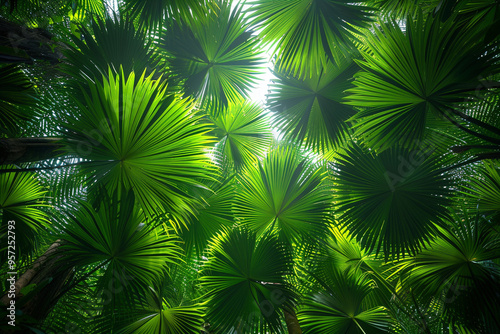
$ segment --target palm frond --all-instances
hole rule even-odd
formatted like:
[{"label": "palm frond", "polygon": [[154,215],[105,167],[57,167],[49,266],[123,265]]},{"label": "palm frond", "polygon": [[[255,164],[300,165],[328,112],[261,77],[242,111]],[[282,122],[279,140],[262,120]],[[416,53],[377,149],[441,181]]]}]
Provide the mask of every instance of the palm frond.
[{"label": "palm frond", "polygon": [[[0,216],[1,222],[0,233],[3,243],[0,247],[1,260],[2,264],[6,262],[8,249],[14,252],[16,261],[20,262],[22,258],[37,251],[38,247],[37,237],[40,229],[46,229],[50,224],[49,217],[41,208],[46,205],[44,199],[46,191],[40,183],[35,174],[19,172],[2,173],[0,168]],[[10,239],[13,240],[14,249],[8,247]],[[8,164],[5,168],[10,168]]]},{"label": "palm frond", "polygon": [[303,79],[290,75],[286,72],[280,70],[279,62],[275,67],[274,74],[277,78],[270,86],[270,93],[267,100],[268,109],[274,113],[275,127],[291,138],[304,143],[306,147],[322,153],[340,146],[349,138],[348,127],[345,121],[355,114],[354,108],[341,103],[344,96],[344,91],[352,86],[351,81],[352,76],[358,69],[357,65],[349,58],[341,57],[337,64],[328,62],[319,74],[310,73]]},{"label": "palm frond", "polygon": [[221,0],[125,0],[125,9],[131,14],[132,18],[138,18],[140,26],[153,30],[162,25],[167,20],[188,21],[193,17],[197,17],[201,18],[206,16],[209,11],[216,11],[218,8],[218,3]]},{"label": "palm frond", "polygon": [[207,304],[208,310],[207,318],[212,328],[226,333],[231,329],[248,333],[262,333],[269,329],[274,333],[284,333],[280,318],[282,308],[286,309],[294,302],[295,298],[290,288],[284,280],[284,276],[290,273],[291,254],[285,246],[272,236],[267,235],[257,240],[257,235],[243,228],[237,228],[232,230],[219,233],[211,242],[208,259],[204,265],[200,281],[207,294],[208,300]]},{"label": "palm frond", "polygon": [[166,82],[144,76],[136,77],[135,72],[126,77],[123,72],[115,77],[110,70],[109,79],[103,78],[103,84],[98,83],[91,85],[89,96],[83,89],[84,101],[76,101],[82,114],[71,117],[65,127],[69,130],[63,134],[69,139],[68,144],[73,153],[90,161],[81,165],[83,172],[102,183],[111,193],[123,186],[134,191],[139,202],[147,213],[151,213],[165,208],[177,212],[190,211],[190,204],[193,200],[183,190],[184,185],[198,186],[197,178],[205,178],[210,171],[210,161],[205,153],[211,140],[205,133],[209,131],[207,127],[198,123],[198,118],[191,113],[192,105],[189,100],[166,95]]},{"label": "palm frond", "polygon": [[488,214],[492,214],[496,219],[497,223],[499,222],[500,204],[500,175],[499,168],[493,163],[486,163],[476,169],[476,174],[470,178],[470,184],[466,187],[469,191],[468,195],[477,201],[477,206],[480,211]]},{"label": "palm frond", "polygon": [[9,65],[0,68],[0,132],[10,132],[16,133],[16,128],[19,124],[20,121],[29,119],[34,116],[35,112],[34,109],[25,108],[35,104],[35,92],[32,87],[32,84],[26,75],[17,65]]},{"label": "palm frond", "polygon": [[456,104],[473,95],[476,88],[481,85],[480,78],[498,72],[498,67],[495,63],[498,52],[482,42],[482,38],[476,31],[455,26],[451,21],[442,23],[436,18],[419,16],[415,21],[410,19],[406,21],[406,32],[394,22],[386,24],[375,30],[375,34],[366,38],[370,50],[362,52],[365,60],[359,63],[363,70],[356,74],[355,88],[349,90],[348,103],[361,109],[352,119],[360,122],[355,125],[357,132],[371,148],[383,150],[397,144],[407,147],[414,146],[416,141],[421,140],[425,132],[427,118],[430,114],[450,117],[447,110],[454,108]]},{"label": "palm frond", "polygon": [[[437,298],[443,308],[442,312],[446,320],[464,325],[469,328],[481,331],[495,329],[500,331],[500,324],[496,315],[499,311],[500,299],[500,267],[493,261],[500,258],[500,243],[497,234],[489,223],[479,217],[471,217],[467,216],[453,226],[441,230],[441,235],[432,241],[428,248],[417,255],[413,261],[414,266],[410,267],[407,284],[421,296],[429,298]],[[493,323],[493,327],[488,329],[482,327],[486,323]],[[485,323],[484,319],[490,319]]]},{"label": "palm frond", "polygon": [[247,4],[252,6],[250,17],[263,40],[268,43],[277,43],[281,56],[280,69],[285,71],[296,77],[303,78],[308,72],[309,75],[320,74],[322,69],[327,66],[327,61],[335,62],[339,60],[336,56],[341,52],[353,47],[354,34],[358,33],[359,28],[368,28],[371,18],[371,8],[364,6],[365,1],[321,0],[317,1],[301,0],[276,1],[272,0],[248,0]]},{"label": "palm frond", "polygon": [[383,152],[378,155],[359,146],[353,146],[340,155],[333,168],[336,178],[334,187],[335,201],[339,221],[369,250],[384,251],[386,257],[394,256],[399,257],[401,252],[416,253],[437,231],[436,225],[442,225],[442,221],[447,218],[446,208],[451,202],[451,194],[452,180],[442,173],[441,161],[438,157],[420,152],[392,149]]},{"label": "palm frond", "polygon": [[66,61],[62,68],[69,75],[80,83],[85,83],[86,80],[100,80],[103,76],[108,77],[110,67],[113,74],[119,74],[121,67],[127,76],[134,71],[138,73],[146,71],[148,75],[152,73],[156,66],[151,49],[151,42],[146,41],[146,34],[142,31],[136,30],[132,22],[116,17],[102,20],[97,19],[92,21],[91,30],[82,25],[80,29],[82,36],[82,40],[72,35],[72,39],[76,46],[64,51]]},{"label": "palm frond", "polygon": [[256,163],[258,159],[263,157],[265,152],[271,144],[272,134],[269,120],[264,111],[258,104],[246,101],[241,101],[237,103],[229,103],[228,107],[226,108],[216,116],[211,117],[215,126],[215,135],[219,140],[217,149],[223,152],[226,158],[238,169],[244,166]]},{"label": "palm frond", "polygon": [[[77,208],[69,213],[67,221],[60,222],[62,233],[60,237],[63,242],[60,247],[63,252],[64,259],[71,259],[67,265],[76,266],[96,265],[96,270],[100,268],[103,270],[96,288],[98,293],[104,291],[110,286],[109,282],[115,282],[115,288],[120,288],[129,293],[132,288],[144,291],[149,284],[159,282],[167,267],[167,263],[174,263],[178,261],[182,253],[178,238],[169,230],[164,227],[157,227],[161,222],[160,218],[146,219],[138,207],[134,205],[134,198],[130,194],[120,199],[116,194],[107,201],[100,204],[99,210],[95,210],[87,203],[81,202]],[[116,282],[116,275],[122,277],[121,282]]]},{"label": "palm frond", "polygon": [[378,306],[370,308],[363,304],[364,299],[372,292],[373,288],[372,282],[365,275],[351,275],[338,271],[334,271],[327,281],[322,282],[324,290],[307,296],[305,300],[299,309],[298,318],[305,333],[337,333],[341,334],[378,333],[386,333],[389,328],[389,317],[386,309],[382,306]]},{"label": "palm frond", "polygon": [[316,165],[300,154],[297,150],[290,147],[279,147],[270,152],[266,158],[256,166],[248,167],[243,171],[241,179],[241,187],[236,196],[236,202],[234,211],[237,218],[244,225],[255,231],[260,235],[265,233],[278,234],[281,240],[291,242],[296,239],[321,236],[326,227],[326,220],[330,207],[330,193],[323,181],[326,177],[325,169],[320,165]]},{"label": "palm frond", "polygon": [[203,104],[211,106],[212,111],[231,102],[237,103],[240,99],[248,96],[248,91],[257,81],[257,77],[261,71],[262,60],[257,40],[241,16],[241,7],[237,7],[232,11],[230,4],[224,1],[216,11],[211,11],[206,19],[191,18],[187,24],[175,21],[166,27],[162,34],[158,43],[159,47],[163,51],[168,63],[168,69],[182,81],[186,95],[197,97]]}]

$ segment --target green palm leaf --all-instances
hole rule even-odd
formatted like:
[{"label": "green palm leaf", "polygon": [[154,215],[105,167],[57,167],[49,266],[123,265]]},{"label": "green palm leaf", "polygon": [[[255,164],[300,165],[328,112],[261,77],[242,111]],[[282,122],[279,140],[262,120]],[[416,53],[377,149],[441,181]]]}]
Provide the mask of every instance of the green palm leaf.
[{"label": "green palm leaf", "polygon": [[246,97],[250,88],[256,83],[257,77],[261,71],[262,60],[259,54],[258,41],[241,17],[241,6],[232,10],[229,2],[223,1],[220,5],[220,9],[211,12],[207,20],[191,18],[187,24],[181,24],[175,21],[164,30],[159,42],[159,47],[164,51],[168,61],[168,69],[184,82],[185,94],[198,97],[203,103],[207,103],[216,107],[227,106],[228,102],[237,103],[242,97]]},{"label": "green palm leaf", "polygon": [[479,210],[488,214],[493,214],[499,223],[498,217],[500,216],[500,175],[499,168],[493,163],[488,163],[477,169],[475,176],[471,178],[471,182],[467,189],[472,193],[468,194],[473,198],[478,201],[478,208]]},{"label": "green palm leaf", "polygon": [[396,0],[371,0],[367,3],[374,8],[377,8],[379,13],[382,17],[386,17],[402,19],[415,16],[419,11],[423,11],[424,13],[428,13],[433,11],[440,0],[422,1],[418,0],[414,1]]},{"label": "green palm leaf", "polygon": [[19,121],[28,119],[33,116],[31,109],[22,108],[32,106],[35,102],[34,95],[34,91],[32,88],[32,84],[27,76],[15,65],[9,65],[0,68],[0,132],[9,131],[15,133],[18,131]]},{"label": "green palm leaf", "polygon": [[146,41],[146,34],[142,31],[137,31],[131,21],[116,18],[110,19],[93,21],[90,30],[81,25],[80,29],[83,40],[72,36],[73,41],[78,48],[72,47],[65,51],[66,62],[63,66],[63,70],[81,83],[89,79],[100,78],[103,76],[108,76],[108,71],[110,67],[114,75],[119,74],[121,66],[126,76],[133,72],[142,73],[145,69],[149,75],[156,66],[151,49],[151,43]]},{"label": "green palm leaf", "polygon": [[61,226],[63,233],[60,237],[63,241],[60,247],[69,266],[81,266],[94,265],[103,270],[97,286],[99,291],[106,290],[116,279],[117,275],[121,277],[120,287],[125,289],[129,283],[133,287],[145,289],[149,285],[159,281],[166,270],[168,263],[175,263],[180,257],[182,253],[178,238],[169,230],[164,227],[157,227],[162,222],[159,218],[145,219],[138,206],[134,206],[134,197],[129,195],[120,201],[116,195],[101,204],[99,210],[95,210],[88,204],[83,202],[70,213],[67,222],[63,222]]},{"label": "green palm leaf", "polygon": [[232,103],[216,116],[212,116],[213,122],[215,126],[215,134],[219,141],[217,149],[224,153],[226,159],[234,164],[237,168],[257,162],[259,158],[263,157],[264,153],[271,143],[272,135],[268,117],[264,114],[264,110],[258,104],[246,101],[241,101],[237,103]]},{"label": "green palm leaf", "polygon": [[342,144],[348,137],[346,120],[355,114],[354,110],[341,102],[345,90],[352,86],[350,82],[352,76],[358,69],[351,59],[342,57],[336,66],[330,62],[321,70],[320,74],[310,73],[303,79],[299,79],[279,70],[279,62],[275,69],[274,74],[277,78],[270,87],[267,103],[270,110],[275,113],[276,126],[279,130],[318,152],[325,152]]},{"label": "green palm leaf", "polygon": [[[189,306],[171,306],[164,297],[162,299],[158,292],[151,289],[146,293],[148,305],[144,308],[135,308],[131,313],[131,310],[123,310],[128,313],[129,319],[124,319],[125,324],[128,320],[129,324],[117,330],[117,333],[152,334],[160,333],[171,334],[199,334],[202,328],[204,314],[203,307],[197,304]],[[135,319],[130,324],[130,318]]]},{"label": "green palm leaf", "polygon": [[191,112],[192,106],[189,100],[166,95],[166,82],[143,76],[137,78],[134,73],[125,78],[123,72],[115,77],[110,71],[109,79],[103,78],[103,84],[97,83],[90,86],[90,95],[83,91],[85,102],[76,101],[82,114],[72,116],[65,126],[68,130],[65,134],[73,151],[81,157],[91,161],[82,165],[83,171],[91,175],[94,180],[98,180],[111,192],[123,186],[127,189],[132,189],[144,210],[149,213],[159,210],[166,206],[169,210],[177,212],[189,211],[192,200],[182,188],[186,186],[199,186],[198,178],[205,178],[210,171],[210,162],[205,152],[212,139],[204,134],[210,130],[197,122],[198,118]]},{"label": "green palm leaf", "polygon": [[302,237],[321,235],[326,226],[325,219],[329,211],[330,203],[330,194],[323,181],[326,177],[324,168],[309,161],[300,155],[298,151],[291,148],[282,147],[272,150],[265,159],[256,166],[251,166],[245,169],[241,178],[241,187],[236,196],[235,215],[243,224],[261,235],[266,232],[277,233],[281,240],[292,241]]},{"label": "green palm leaf", "polygon": [[416,21],[408,20],[405,33],[397,23],[382,24],[380,29],[376,29],[374,35],[367,38],[369,50],[362,52],[365,60],[359,63],[364,70],[358,72],[354,83],[356,87],[347,91],[351,93],[348,104],[359,107],[360,111],[352,118],[360,122],[356,126],[357,132],[370,147],[382,150],[398,144],[409,147],[423,137],[429,114],[450,117],[447,110],[474,93],[475,89],[481,87],[480,76],[487,76],[499,70],[494,64],[498,50],[490,50],[482,43],[482,39],[475,30],[458,27],[451,22],[442,23],[436,18],[419,16]]},{"label": "green palm leaf", "polygon": [[[39,230],[47,228],[50,222],[46,213],[39,209],[45,205],[43,200],[46,192],[33,173],[9,173],[0,173],[0,219],[1,223],[0,232],[2,243],[0,248],[1,262],[5,264],[7,257],[8,241],[14,240],[16,259],[20,259],[25,256],[37,251],[38,245],[37,241],[39,234]],[[8,221],[14,221],[14,224],[9,224]],[[14,226],[14,229],[8,227],[10,225]],[[12,167],[7,165],[5,168]]]},{"label": "green palm leaf", "polygon": [[262,333],[269,329],[274,333],[282,333],[283,329],[280,319],[281,309],[286,308],[294,301],[294,296],[283,277],[290,273],[291,255],[287,248],[273,237],[268,235],[258,240],[256,234],[245,229],[238,228],[231,231],[219,233],[211,242],[208,259],[204,265],[202,275],[200,279],[202,285],[207,291],[208,320],[212,327],[226,334],[234,325],[234,330],[249,333]]},{"label": "green palm leaf", "polygon": [[370,8],[363,6],[365,1],[319,0],[312,1],[308,0],[248,0],[247,4],[252,5],[251,10],[253,11],[250,17],[260,31],[261,38],[268,43],[276,42],[282,58],[279,68],[298,77],[304,77],[307,71],[309,75],[320,74],[322,69],[326,67],[328,60],[336,62],[338,51],[352,45],[353,34],[357,33],[359,28],[367,28],[371,19]]},{"label": "green palm leaf", "polygon": [[185,244],[186,252],[188,256],[194,251],[196,255],[200,256],[206,249],[209,240],[218,232],[225,227],[230,228],[234,223],[234,218],[231,212],[233,206],[235,193],[235,178],[231,177],[223,180],[217,180],[207,183],[205,188],[192,189],[198,193],[194,197],[202,199],[200,205],[196,207],[195,214],[189,216],[188,222],[180,235]]},{"label": "green palm leaf", "polygon": [[154,29],[163,23],[166,18],[172,18],[178,20],[188,20],[193,17],[203,17],[207,15],[208,10],[217,10],[218,6],[214,0],[124,0],[126,8],[131,14],[132,18],[139,17],[139,24],[150,29]]},{"label": "green palm leaf", "polygon": [[383,250],[386,256],[399,256],[400,252],[407,251],[414,254],[437,230],[435,225],[442,225],[442,220],[447,217],[446,208],[450,203],[450,188],[453,184],[451,179],[445,175],[440,167],[442,163],[438,158],[421,152],[392,149],[377,155],[358,146],[353,146],[344,153],[340,153],[335,165],[336,183],[334,187],[335,199],[339,222],[347,227],[349,231],[369,249]]},{"label": "green palm leaf", "polygon": [[[479,331],[500,330],[500,323],[498,319],[500,300],[500,266],[493,261],[500,259],[500,244],[497,233],[492,227],[489,222],[482,219],[466,216],[452,227],[441,230],[441,235],[432,241],[429,247],[416,256],[408,274],[408,280],[406,284],[413,289],[422,297],[433,298],[440,304],[446,320],[458,323]],[[493,327],[483,329],[484,323],[492,323]],[[488,319],[483,323],[482,319]]]},{"label": "green palm leaf", "polygon": [[338,271],[334,271],[327,281],[322,282],[324,290],[307,296],[303,304],[299,309],[298,318],[305,333],[315,334],[326,333],[353,334],[365,334],[386,333],[389,327],[389,318],[386,309],[380,306],[371,307],[364,302],[367,297],[372,293],[373,288],[372,286],[373,282],[363,275],[350,275]]}]

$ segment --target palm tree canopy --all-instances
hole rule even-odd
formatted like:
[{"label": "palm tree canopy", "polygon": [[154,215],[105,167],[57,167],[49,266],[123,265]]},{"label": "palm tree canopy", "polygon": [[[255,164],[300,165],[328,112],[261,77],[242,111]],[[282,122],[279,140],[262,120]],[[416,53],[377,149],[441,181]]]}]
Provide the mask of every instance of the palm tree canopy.
[{"label": "palm tree canopy", "polygon": [[0,161],[0,269],[16,281],[1,279],[0,318],[0,333],[61,333],[282,334],[377,333],[473,334],[500,333],[500,232],[500,112],[500,5],[498,1],[402,0],[63,0],[44,2],[36,0],[9,0],[0,9]]}]

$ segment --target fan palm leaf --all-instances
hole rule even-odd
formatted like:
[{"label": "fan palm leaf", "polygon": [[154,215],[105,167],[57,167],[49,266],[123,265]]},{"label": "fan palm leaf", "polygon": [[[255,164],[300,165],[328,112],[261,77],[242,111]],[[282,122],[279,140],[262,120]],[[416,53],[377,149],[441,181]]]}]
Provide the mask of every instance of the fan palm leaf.
[{"label": "fan palm leaf", "polygon": [[134,71],[140,73],[146,70],[149,76],[156,66],[151,48],[151,42],[146,41],[146,34],[142,31],[136,30],[132,22],[119,18],[115,16],[114,19],[98,20],[92,21],[91,29],[88,29],[84,26],[79,27],[83,38],[71,37],[76,46],[70,48],[64,52],[66,59],[63,69],[69,75],[80,83],[86,83],[86,80],[93,80],[107,75],[110,67],[114,75],[119,74],[121,68],[123,68],[123,72],[127,75]]},{"label": "fan palm leaf", "polygon": [[205,19],[191,18],[187,24],[174,21],[162,33],[158,44],[168,62],[168,69],[182,81],[186,95],[198,97],[203,103],[211,105],[215,109],[221,106],[227,106],[228,102],[236,103],[243,97],[248,97],[248,91],[256,82],[261,69],[260,65],[263,61],[260,55],[257,39],[252,36],[253,32],[249,30],[241,15],[241,7],[237,7],[233,10],[228,2],[222,1],[218,10],[209,12],[209,17]]},{"label": "fan palm leaf", "polygon": [[477,169],[478,173],[470,180],[470,185],[466,187],[470,191],[469,195],[478,202],[478,209],[482,212],[493,215],[496,219],[497,222],[500,222],[498,219],[500,216],[500,175],[498,167],[491,163],[486,163]]},{"label": "fan palm leaf", "polygon": [[241,178],[241,187],[236,196],[235,215],[243,224],[261,235],[265,233],[277,233],[281,240],[291,241],[304,237],[321,235],[322,231],[326,228],[326,219],[330,206],[330,194],[324,183],[327,174],[321,165],[316,165],[309,161],[296,150],[289,147],[279,147],[270,152],[266,158],[256,166],[251,166],[245,169]]},{"label": "fan palm leaf", "polygon": [[278,78],[270,86],[270,93],[267,100],[267,104],[270,111],[274,112],[275,127],[281,132],[288,135],[292,138],[304,143],[306,148],[311,148],[318,152],[325,152],[341,145],[348,137],[346,120],[356,113],[351,107],[341,103],[344,96],[344,91],[352,86],[350,82],[353,75],[358,69],[357,65],[349,58],[341,57],[337,64],[328,62],[318,75],[314,72],[302,79],[289,75],[285,72],[281,71],[279,63],[275,66],[274,75]]},{"label": "fan palm leaf", "polygon": [[[466,216],[454,226],[441,230],[441,235],[432,241],[429,247],[418,254],[413,261],[413,266],[409,267],[408,280],[406,284],[413,289],[422,297],[433,298],[437,297],[443,309],[442,311],[446,319],[480,331],[495,328],[500,331],[500,326],[497,315],[499,311],[500,299],[500,267],[494,261],[500,259],[500,243],[497,234],[489,222],[483,219]],[[479,319],[490,318],[486,323],[491,323],[494,327],[488,329],[480,327],[485,323]]]},{"label": "fan palm leaf", "polygon": [[333,271],[331,276],[328,277],[328,281],[322,281],[323,291],[318,292],[308,295],[299,309],[298,318],[305,333],[315,334],[324,333],[360,334],[377,333],[386,333],[389,327],[389,317],[386,309],[381,306],[370,307],[364,303],[365,298],[373,291],[373,282],[363,275],[351,275],[337,271]]},{"label": "fan palm leaf", "polygon": [[241,101],[237,103],[232,103],[216,116],[212,117],[215,129],[215,135],[219,140],[217,149],[224,153],[226,159],[233,164],[237,168],[257,162],[259,157],[263,157],[264,153],[271,143],[272,135],[268,117],[264,114],[264,110],[258,104],[247,101]]},{"label": "fan palm leaf", "polygon": [[338,50],[345,49],[345,45],[352,45],[352,41],[359,28],[367,28],[371,19],[370,9],[363,4],[367,1],[317,0],[313,1],[305,0],[252,0],[245,2],[251,6],[252,12],[250,18],[256,26],[263,40],[269,43],[277,43],[281,56],[280,69],[302,79],[308,71],[309,75],[320,74],[322,69],[327,66],[327,61],[336,62]]},{"label": "fan palm leaf", "polygon": [[451,21],[441,23],[440,19],[420,16],[414,21],[410,19],[406,21],[406,33],[397,23],[383,24],[376,30],[374,35],[367,37],[368,50],[362,52],[365,61],[358,62],[363,70],[356,74],[355,87],[349,90],[350,95],[348,103],[361,109],[352,119],[358,121],[355,126],[358,133],[370,147],[381,151],[397,144],[407,147],[414,145],[416,141],[422,139],[429,114],[452,118],[449,114],[454,109],[454,105],[469,97],[474,97],[474,91],[481,86],[480,78],[498,72],[497,50],[484,44],[481,37],[474,29],[457,26]]},{"label": "fan palm leaf", "polygon": [[290,273],[291,254],[285,246],[272,236],[268,235],[258,239],[256,234],[243,228],[237,228],[230,231],[221,232],[211,240],[208,255],[208,259],[204,265],[200,280],[202,287],[208,291],[206,295],[209,299],[207,303],[208,311],[207,317],[212,327],[222,332],[228,332],[234,325],[234,330],[249,333],[262,333],[267,329],[275,333],[282,333],[283,329],[280,319],[280,310],[289,307],[295,298],[285,280],[284,276]]},{"label": "fan palm leaf", "polygon": [[83,90],[84,102],[76,101],[82,114],[71,117],[65,126],[68,130],[64,135],[71,140],[68,144],[74,153],[91,161],[82,164],[82,170],[95,180],[99,180],[111,193],[123,185],[127,189],[132,189],[144,210],[149,213],[159,210],[166,206],[169,210],[177,212],[190,211],[189,203],[193,201],[183,190],[184,186],[198,186],[197,178],[205,178],[210,171],[210,162],[205,152],[211,140],[205,133],[209,131],[207,127],[198,123],[198,117],[192,114],[192,106],[188,99],[182,99],[166,94],[166,82],[142,75],[138,79],[133,72],[127,78],[122,71],[120,75],[109,74],[109,79],[103,78],[103,84],[97,83],[90,86],[90,95]]},{"label": "fan palm leaf", "polygon": [[217,1],[211,0],[129,0],[125,0],[125,6],[127,11],[131,14],[132,18],[139,18],[139,24],[147,28],[152,29],[156,28],[168,19],[174,19],[180,21],[187,21],[194,16],[195,17],[202,17],[206,16],[209,10],[218,10]]},{"label": "fan palm leaf", "polygon": [[[8,240],[14,240],[14,244],[16,259],[20,259],[25,256],[29,255],[37,250],[37,242],[38,230],[47,228],[50,223],[48,216],[41,208],[47,205],[43,203],[46,191],[33,173],[24,173],[20,172],[14,173],[2,173],[0,168],[0,220],[1,222],[0,233],[3,243],[1,247],[1,262],[5,263],[7,258]],[[15,223],[8,223],[13,220]],[[15,228],[8,227],[11,225]]]},{"label": "fan palm leaf", "polygon": [[157,227],[162,222],[159,217],[151,219],[146,219],[138,206],[134,206],[134,199],[131,193],[120,200],[116,193],[107,201],[102,203],[97,211],[87,203],[81,202],[71,212],[65,222],[61,222],[62,233],[60,237],[63,241],[60,247],[67,262],[62,264],[77,267],[93,265],[102,270],[97,287],[99,293],[110,286],[110,282],[116,281],[116,275],[121,276],[120,288],[127,288],[127,285],[144,290],[148,285],[159,281],[167,268],[167,264],[178,261],[182,253],[178,238],[164,227]]},{"label": "fan palm leaf", "polygon": [[[140,304],[131,309],[124,305],[119,305],[115,312],[119,312],[123,315],[120,322],[115,324],[112,328],[104,327],[97,327],[101,331],[111,331],[124,334],[126,333],[147,334],[163,333],[174,334],[196,334],[200,333],[204,319],[204,309],[200,304],[174,306],[169,303],[166,298],[162,298],[160,292],[150,287],[145,296],[145,302],[137,301]],[[106,321],[106,319],[102,319],[104,325],[110,325]]]},{"label": "fan palm leaf", "polygon": [[392,149],[375,156],[373,152],[358,146],[353,146],[340,154],[333,169],[336,177],[334,188],[335,200],[339,223],[343,224],[369,251],[375,249],[378,253],[382,248],[386,256],[398,256],[403,251],[414,253],[437,232],[436,225],[442,225],[442,221],[447,218],[446,208],[450,203],[450,188],[453,184],[451,179],[444,174],[441,168],[442,161],[438,157],[420,152]]},{"label": "fan palm leaf", "polygon": [[5,133],[6,132],[16,133],[17,127],[19,125],[19,121],[28,119],[33,116],[33,110],[26,108],[35,104],[34,93],[35,93],[32,87],[32,84],[27,76],[22,72],[20,68],[15,65],[9,65],[0,68],[0,131]]}]

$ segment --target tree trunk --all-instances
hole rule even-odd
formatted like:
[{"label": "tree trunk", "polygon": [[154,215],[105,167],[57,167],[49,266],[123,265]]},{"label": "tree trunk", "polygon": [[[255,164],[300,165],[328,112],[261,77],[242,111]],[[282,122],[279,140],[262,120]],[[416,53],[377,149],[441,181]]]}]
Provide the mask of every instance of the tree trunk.
[{"label": "tree trunk", "polygon": [[[73,273],[71,268],[62,269],[59,262],[62,256],[58,251],[60,244],[60,240],[57,240],[37,260],[33,263],[32,267],[19,277],[15,283],[15,299],[19,301],[22,296],[20,292],[23,288],[31,284],[44,284],[45,286],[33,296],[24,304],[20,306],[22,312],[39,321],[43,321],[57,302],[60,297],[60,293],[64,288],[66,283]],[[7,305],[11,302],[6,293],[0,300],[3,305]]]},{"label": "tree trunk", "polygon": [[284,313],[285,317],[285,321],[287,325],[288,333],[291,334],[302,334],[302,330],[301,329],[296,315],[293,309],[290,309],[289,312],[285,310]]},{"label": "tree trunk", "polygon": [[26,162],[34,162],[45,159],[56,158],[59,154],[58,150],[59,150],[65,146],[62,142],[62,138],[52,137],[46,138],[12,138],[0,139],[0,165],[5,164],[10,164]]},{"label": "tree trunk", "polygon": [[[44,265],[48,258],[56,252],[60,244],[59,241],[61,240],[58,240],[50,246],[45,253],[38,258],[33,264],[31,268],[27,270],[24,274],[19,277],[15,283],[15,298],[19,297],[20,290],[29,285],[33,278],[37,273],[38,270]],[[8,295],[6,293],[0,300],[1,304],[8,305],[9,301]]]}]

